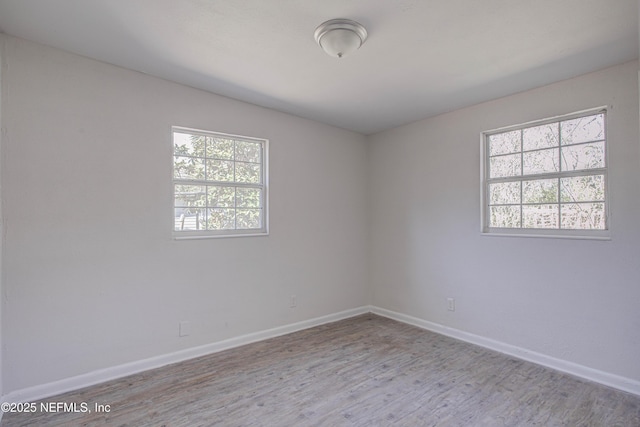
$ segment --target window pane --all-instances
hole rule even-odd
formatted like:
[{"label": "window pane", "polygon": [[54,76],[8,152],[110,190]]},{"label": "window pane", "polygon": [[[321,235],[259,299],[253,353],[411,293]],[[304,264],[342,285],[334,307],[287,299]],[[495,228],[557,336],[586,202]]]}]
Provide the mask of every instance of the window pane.
[{"label": "window pane", "polygon": [[208,207],[234,207],[235,198],[235,194],[234,187],[216,186],[208,186],[207,191],[207,195]]},{"label": "window pane", "polygon": [[200,157],[204,157],[205,140],[204,136],[190,134],[186,133],[174,132],[173,136],[174,150],[174,155],[180,155]]},{"label": "window pane", "polygon": [[203,229],[206,222],[205,213],[205,208],[198,208],[190,207],[188,208],[175,208],[175,216],[174,229],[179,231],[184,230],[198,230]]},{"label": "window pane", "polygon": [[571,204],[561,204],[561,228],[566,229],[597,229],[601,230],[605,229],[605,212],[604,203],[575,203]]},{"label": "window pane", "polygon": [[236,206],[246,208],[259,208],[262,206],[261,199],[261,190],[254,188],[236,188]]},{"label": "window pane", "polygon": [[523,174],[534,174],[554,172],[558,171],[558,149],[549,149],[523,153]]},{"label": "window pane", "polygon": [[225,160],[206,160],[207,170],[206,179],[211,181],[234,182],[234,175],[233,168],[234,162]]},{"label": "window pane", "polygon": [[236,141],[235,156],[235,160],[239,161],[258,163],[262,162],[261,161],[261,144],[259,143],[243,141]]},{"label": "window pane", "polygon": [[568,171],[601,168],[605,166],[604,147],[604,141],[600,141],[600,142],[562,147],[562,164],[563,170]]},{"label": "window pane", "polygon": [[509,155],[494,157],[490,158],[490,178],[504,177],[517,176],[521,175],[521,154],[516,154],[514,155]]},{"label": "window pane", "polygon": [[204,179],[204,164],[203,159],[190,157],[174,156],[174,178],[179,179],[189,179],[200,180]]},{"label": "window pane", "polygon": [[574,235],[568,231],[572,229],[593,230],[606,230],[606,147],[605,122],[606,112],[602,111],[585,116],[532,125],[525,125],[513,131],[490,135],[486,138],[485,167],[487,174],[485,181],[485,226],[489,228],[512,228],[519,229],[528,234],[541,234],[534,229],[546,229],[567,230],[564,235]]},{"label": "window pane", "polygon": [[174,187],[174,207],[205,207],[206,203],[206,190],[204,186],[176,185]]},{"label": "window pane", "polygon": [[552,203],[558,201],[558,179],[543,179],[541,180],[531,180],[523,182],[523,203]]},{"label": "window pane", "polygon": [[541,205],[527,205],[523,206],[523,228],[558,228],[559,216],[557,204],[545,204]]},{"label": "window pane", "polygon": [[589,116],[561,122],[562,145],[584,142],[588,142],[605,139],[605,125],[604,114],[598,114],[596,115]]},{"label": "window pane", "polygon": [[261,168],[260,164],[239,162],[235,162],[235,170],[236,182],[249,183],[256,183],[256,184],[261,182]]},{"label": "window pane", "polygon": [[[174,231],[198,230],[205,232],[192,234],[197,237],[211,235],[232,235],[228,233],[206,233],[206,231],[237,230],[233,235],[251,234],[251,230],[264,231],[266,202],[265,197],[265,164],[266,146],[265,141],[203,131],[192,131],[173,128],[172,133],[173,151]],[[244,233],[240,230],[250,230]]]},{"label": "window pane", "polygon": [[209,137],[207,143],[207,157],[212,158],[233,160],[234,156],[234,140],[230,139],[215,137]]},{"label": "window pane", "polygon": [[227,230],[235,228],[235,209],[215,208],[212,209],[208,209],[207,229],[212,230]]},{"label": "window pane", "polygon": [[261,228],[261,224],[262,220],[261,215],[262,209],[238,209],[236,213],[236,220],[238,229],[257,229]]},{"label": "window pane", "polygon": [[600,201],[604,201],[605,195],[605,186],[604,175],[594,175],[592,176],[583,176],[564,178],[561,179],[561,202],[567,202]]},{"label": "window pane", "polygon": [[490,156],[495,156],[495,155],[512,153],[520,151],[520,130],[507,132],[489,136],[489,152]]},{"label": "window pane", "polygon": [[520,228],[520,205],[516,206],[490,206],[490,227],[505,228]]},{"label": "window pane", "polygon": [[507,182],[505,183],[500,183],[490,184],[489,188],[490,198],[490,204],[520,204],[520,182]]},{"label": "window pane", "polygon": [[558,123],[554,123],[528,128],[523,130],[523,151],[540,149],[558,146]]}]

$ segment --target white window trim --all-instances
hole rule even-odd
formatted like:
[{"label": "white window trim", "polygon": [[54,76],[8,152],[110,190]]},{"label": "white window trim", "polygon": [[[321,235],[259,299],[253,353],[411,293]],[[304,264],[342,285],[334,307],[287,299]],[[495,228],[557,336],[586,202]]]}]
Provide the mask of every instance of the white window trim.
[{"label": "white window trim", "polygon": [[[195,240],[217,238],[244,237],[257,237],[269,235],[269,185],[268,181],[269,175],[269,140],[265,138],[260,138],[220,132],[197,129],[179,126],[172,126],[170,130],[171,158],[171,178],[172,196],[171,223],[172,235],[175,240]],[[174,132],[183,132],[206,136],[216,135],[235,139],[259,142],[263,144],[262,161],[263,212],[263,227],[260,229],[238,230],[193,230],[175,231],[175,223],[174,202],[175,204],[174,185],[181,180],[174,180],[174,142],[173,138]]]},{"label": "white window trim", "polygon": [[[523,237],[598,240],[611,240],[611,222],[610,197],[608,171],[610,166],[608,153],[609,147],[609,136],[608,127],[610,106],[602,106],[594,108],[583,110],[568,114],[493,129],[481,132],[480,137],[480,164],[481,177],[480,181],[481,203],[480,207],[481,227],[481,235],[493,237]],[[599,113],[604,113],[605,121],[605,167],[601,169],[596,169],[592,171],[601,171],[605,178],[605,230],[547,229],[517,228],[493,228],[488,226],[488,195],[489,191],[488,168],[488,136],[495,134],[572,119]],[[583,175],[590,174],[592,170],[575,172],[575,175]]]}]

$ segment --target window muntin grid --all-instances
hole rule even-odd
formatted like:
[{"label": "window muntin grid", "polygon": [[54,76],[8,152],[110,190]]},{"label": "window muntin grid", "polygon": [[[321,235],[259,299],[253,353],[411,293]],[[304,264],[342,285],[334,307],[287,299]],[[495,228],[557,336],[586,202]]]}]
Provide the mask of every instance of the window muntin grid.
[{"label": "window muntin grid", "polygon": [[177,237],[195,237],[266,234],[267,230],[266,213],[266,166],[267,140],[175,127],[172,130],[173,159],[174,233]]},{"label": "window muntin grid", "polygon": [[483,199],[483,233],[515,232],[542,233],[597,235],[608,230],[606,140],[606,109],[599,109],[515,127],[483,133],[484,172]]}]

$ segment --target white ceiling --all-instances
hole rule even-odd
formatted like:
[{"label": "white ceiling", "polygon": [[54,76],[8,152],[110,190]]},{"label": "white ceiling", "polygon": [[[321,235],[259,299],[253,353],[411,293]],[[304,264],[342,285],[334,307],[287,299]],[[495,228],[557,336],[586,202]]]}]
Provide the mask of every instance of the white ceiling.
[{"label": "white ceiling", "polygon": [[[0,31],[208,91],[363,133],[369,134],[451,110],[536,87],[638,58],[638,0],[179,0],[0,0]],[[318,24],[333,18],[349,18],[364,24],[370,37],[358,52],[341,59],[329,57],[316,44],[312,35]]]}]

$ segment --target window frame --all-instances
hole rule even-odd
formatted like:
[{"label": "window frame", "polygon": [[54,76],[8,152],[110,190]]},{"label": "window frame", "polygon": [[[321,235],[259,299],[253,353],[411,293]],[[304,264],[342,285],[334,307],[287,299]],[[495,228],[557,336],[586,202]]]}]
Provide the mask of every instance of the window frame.
[{"label": "window frame", "polygon": [[[269,187],[268,183],[269,173],[269,140],[265,138],[260,138],[192,128],[180,126],[171,126],[170,132],[171,154],[171,168],[172,220],[171,225],[172,235],[175,240],[183,240],[217,238],[238,237],[252,237],[269,235]],[[260,188],[262,204],[262,228],[246,229],[202,230],[177,230],[175,224],[175,214],[176,204],[175,185],[186,185],[209,186],[215,185],[251,188]],[[175,177],[175,133],[184,133],[209,137],[219,137],[236,140],[258,143],[262,145],[261,158],[261,184],[248,184],[237,181],[224,181],[179,179]]]},{"label": "window frame", "polygon": [[[608,152],[609,148],[608,113],[611,107],[601,106],[571,113],[480,132],[480,143],[481,179],[480,183],[481,195],[481,234],[487,236],[540,237],[574,239],[611,240],[611,233],[610,197],[608,172],[610,167]],[[562,178],[574,176],[587,176],[590,175],[604,175],[604,229],[573,229],[551,228],[523,228],[511,228],[489,227],[490,218],[490,184],[498,182],[515,181],[522,183],[529,180],[551,178]],[[517,179],[489,178],[490,155],[489,146],[489,137],[493,135],[570,120],[597,114],[604,114],[604,167],[574,171],[566,171],[525,174],[519,175]],[[521,147],[518,153],[522,154],[526,151]],[[548,204],[561,204],[562,202],[559,198],[558,202]],[[518,206],[524,206],[522,200]],[[563,142],[559,141],[559,149]]]}]

